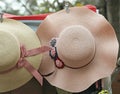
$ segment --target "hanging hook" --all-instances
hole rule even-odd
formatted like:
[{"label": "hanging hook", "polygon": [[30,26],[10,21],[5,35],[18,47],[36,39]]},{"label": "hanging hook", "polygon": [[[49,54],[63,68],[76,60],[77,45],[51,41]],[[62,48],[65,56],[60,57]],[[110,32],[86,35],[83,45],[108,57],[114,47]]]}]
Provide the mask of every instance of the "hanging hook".
[{"label": "hanging hook", "polygon": [[3,20],[3,14],[5,13],[1,12],[0,13],[0,21],[2,24]]},{"label": "hanging hook", "polygon": [[69,8],[69,2],[66,0],[65,0],[65,4],[64,8],[66,11],[66,13],[69,13],[70,9]]}]

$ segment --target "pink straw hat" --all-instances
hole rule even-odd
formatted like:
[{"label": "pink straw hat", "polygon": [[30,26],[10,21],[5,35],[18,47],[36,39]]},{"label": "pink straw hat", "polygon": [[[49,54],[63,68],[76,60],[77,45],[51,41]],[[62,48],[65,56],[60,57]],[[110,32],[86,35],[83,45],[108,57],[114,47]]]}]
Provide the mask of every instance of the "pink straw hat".
[{"label": "pink straw hat", "polygon": [[70,8],[70,12],[68,13],[67,14],[65,10],[62,10],[56,13],[49,15],[40,25],[37,31],[37,33],[41,42],[41,45],[45,45],[53,47],[52,48],[49,53],[44,53],[43,56],[41,65],[39,70],[42,75],[46,78],[48,82],[57,87],[70,92],[80,92],[86,89],[92,85],[95,82],[100,79],[108,76],[111,75],[116,66],[117,57],[118,53],[118,47],[119,47],[115,32],[111,25],[108,22],[103,16],[94,12],[90,10],[85,7],[72,7],[74,8]]}]

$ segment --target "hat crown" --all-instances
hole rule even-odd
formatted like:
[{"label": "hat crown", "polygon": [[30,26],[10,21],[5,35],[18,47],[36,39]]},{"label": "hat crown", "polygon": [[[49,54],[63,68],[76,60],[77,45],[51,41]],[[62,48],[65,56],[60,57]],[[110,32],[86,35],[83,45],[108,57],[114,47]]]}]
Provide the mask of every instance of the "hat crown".
[{"label": "hat crown", "polygon": [[17,40],[15,36],[9,32],[6,32],[1,30],[0,33],[0,38],[1,36],[0,41],[0,50],[1,48],[0,53],[1,53],[0,56],[0,61],[1,59],[0,64],[0,72],[3,71],[7,70],[16,65],[16,63],[19,58],[20,53],[19,49],[19,45]]},{"label": "hat crown", "polygon": [[63,62],[67,65],[71,67],[81,67],[87,64],[93,59],[95,52],[95,43],[94,39],[92,35],[89,31],[89,30],[82,26],[78,25],[72,25],[74,26],[70,26],[66,28],[61,32],[59,37],[58,40],[57,44],[56,44],[58,52],[58,55]]}]

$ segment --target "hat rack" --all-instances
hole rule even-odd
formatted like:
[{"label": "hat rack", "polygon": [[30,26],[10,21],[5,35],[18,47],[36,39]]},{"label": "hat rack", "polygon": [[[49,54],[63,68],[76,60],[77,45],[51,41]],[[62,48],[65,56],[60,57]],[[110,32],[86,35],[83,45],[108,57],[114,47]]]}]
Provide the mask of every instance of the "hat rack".
[{"label": "hat rack", "polygon": [[64,0],[65,3],[64,8],[67,14],[68,13],[70,12],[69,6],[69,4],[68,0]]},{"label": "hat rack", "polygon": [[5,13],[1,12],[0,13],[0,21],[2,24],[3,20],[3,14]]}]

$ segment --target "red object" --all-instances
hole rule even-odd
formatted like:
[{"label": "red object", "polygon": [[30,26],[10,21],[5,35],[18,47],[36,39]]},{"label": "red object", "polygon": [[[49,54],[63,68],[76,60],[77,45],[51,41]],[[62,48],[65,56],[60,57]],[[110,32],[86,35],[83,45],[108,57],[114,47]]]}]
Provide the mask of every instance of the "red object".
[{"label": "red object", "polygon": [[84,5],[87,7],[95,12],[96,12],[96,7],[93,5]]},{"label": "red object", "polygon": [[36,15],[22,16],[15,15],[4,13],[3,17],[6,18],[8,18],[18,20],[44,20],[48,14],[40,14]]}]

